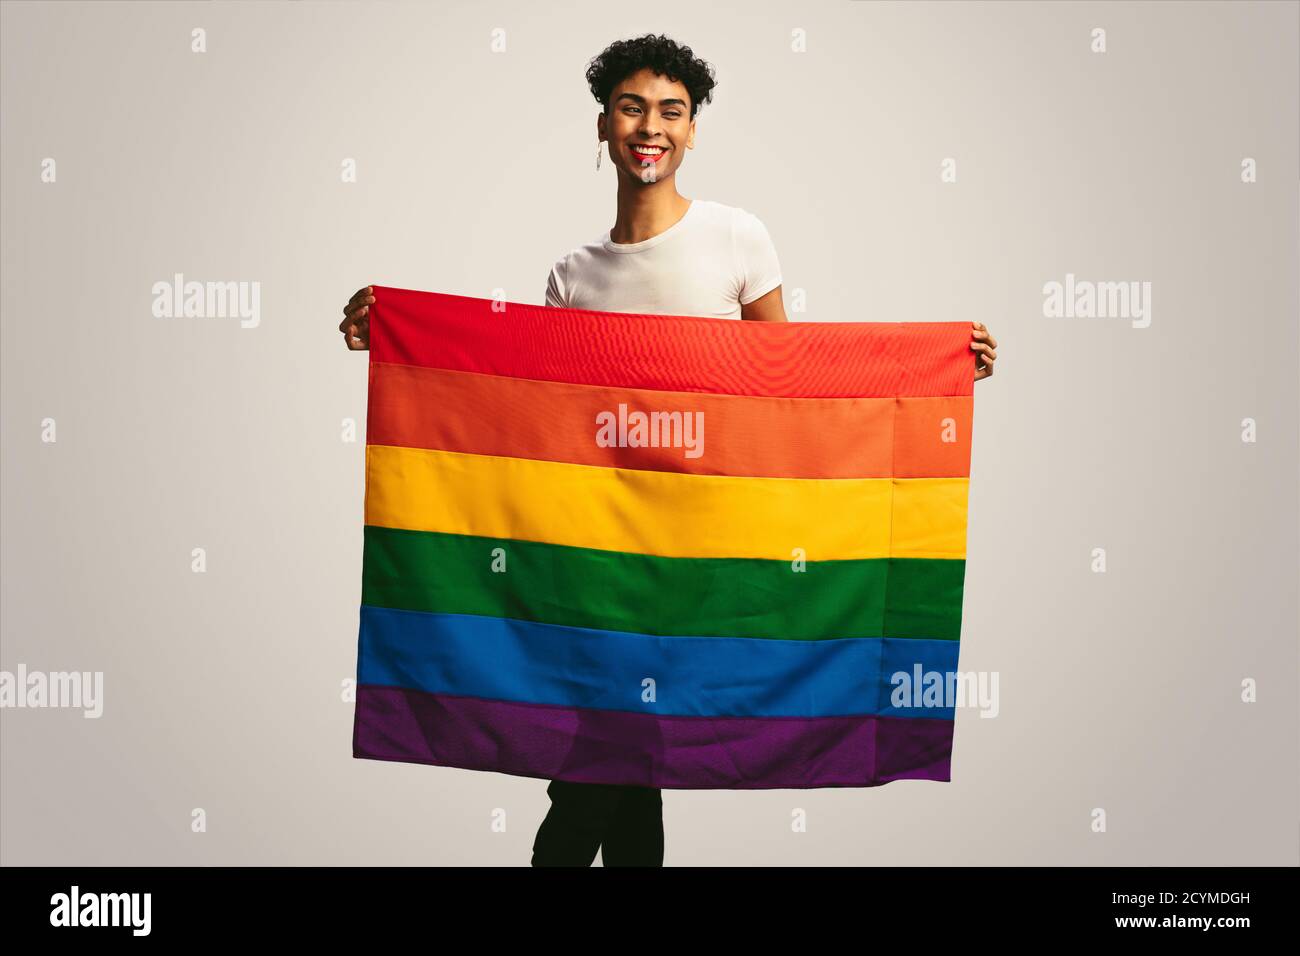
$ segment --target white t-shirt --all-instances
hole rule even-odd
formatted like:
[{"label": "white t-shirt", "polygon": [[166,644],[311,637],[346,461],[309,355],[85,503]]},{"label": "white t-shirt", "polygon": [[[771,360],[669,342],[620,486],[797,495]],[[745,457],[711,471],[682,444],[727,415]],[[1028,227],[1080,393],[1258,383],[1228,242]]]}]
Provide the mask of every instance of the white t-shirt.
[{"label": "white t-shirt", "polygon": [[694,199],[681,219],[660,234],[633,244],[614,244],[608,231],[592,242],[577,247],[556,262],[549,275],[545,301],[547,306],[603,311],[672,315],[689,315],[741,319],[741,304],[748,304],[782,283],[781,272],[773,242],[760,219],[743,209],[708,200]]}]

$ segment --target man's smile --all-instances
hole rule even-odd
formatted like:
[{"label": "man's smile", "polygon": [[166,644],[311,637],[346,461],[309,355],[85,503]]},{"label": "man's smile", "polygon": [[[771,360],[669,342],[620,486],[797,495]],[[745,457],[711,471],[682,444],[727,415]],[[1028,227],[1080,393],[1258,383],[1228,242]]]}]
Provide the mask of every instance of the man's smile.
[{"label": "man's smile", "polygon": [[652,162],[656,162],[669,151],[667,147],[636,144],[629,147],[634,156],[642,160],[649,160]]}]

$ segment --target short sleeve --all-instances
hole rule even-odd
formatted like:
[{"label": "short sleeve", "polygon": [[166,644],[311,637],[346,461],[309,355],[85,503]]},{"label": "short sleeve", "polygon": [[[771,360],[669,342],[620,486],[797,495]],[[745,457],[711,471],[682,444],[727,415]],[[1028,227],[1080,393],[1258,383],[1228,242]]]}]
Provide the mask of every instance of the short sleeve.
[{"label": "short sleeve", "polygon": [[546,307],[567,308],[567,293],[564,275],[564,261],[563,257],[554,264],[549,274],[545,299]]},{"label": "short sleeve", "polygon": [[739,302],[746,306],[782,283],[781,269],[774,245],[764,223],[751,213],[738,209],[734,222],[734,240],[742,274]]}]

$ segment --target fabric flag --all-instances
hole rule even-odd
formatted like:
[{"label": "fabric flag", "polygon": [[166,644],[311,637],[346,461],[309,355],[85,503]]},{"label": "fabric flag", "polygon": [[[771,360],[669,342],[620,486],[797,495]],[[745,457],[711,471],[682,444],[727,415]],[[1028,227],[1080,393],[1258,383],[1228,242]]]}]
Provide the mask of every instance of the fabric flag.
[{"label": "fabric flag", "polygon": [[964,578],[974,370],[970,322],[776,323],[563,309],[374,286],[370,333],[363,570],[353,755],[567,781],[684,789],[864,787],[906,778],[949,781]]}]

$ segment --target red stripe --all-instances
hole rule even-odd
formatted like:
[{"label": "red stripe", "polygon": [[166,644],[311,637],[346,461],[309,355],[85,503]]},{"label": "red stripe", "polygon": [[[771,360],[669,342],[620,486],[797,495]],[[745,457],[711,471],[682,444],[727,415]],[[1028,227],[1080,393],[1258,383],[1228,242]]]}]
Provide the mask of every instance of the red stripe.
[{"label": "red stripe", "polygon": [[744,395],[798,397],[914,397],[972,395],[975,362],[969,322],[923,322],[767,323],[688,316],[661,316],[552,308],[518,303],[497,303],[493,300],[375,286],[370,325],[370,361],[589,385]]}]

